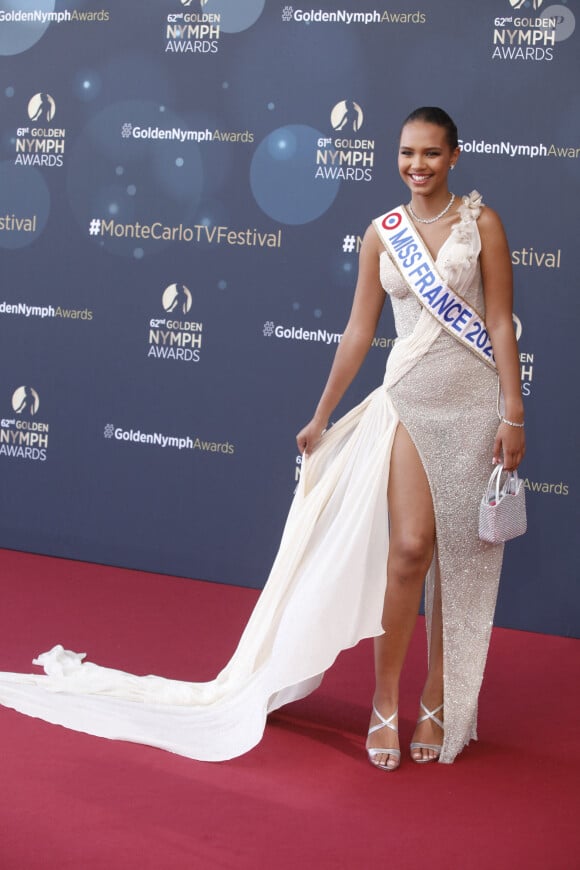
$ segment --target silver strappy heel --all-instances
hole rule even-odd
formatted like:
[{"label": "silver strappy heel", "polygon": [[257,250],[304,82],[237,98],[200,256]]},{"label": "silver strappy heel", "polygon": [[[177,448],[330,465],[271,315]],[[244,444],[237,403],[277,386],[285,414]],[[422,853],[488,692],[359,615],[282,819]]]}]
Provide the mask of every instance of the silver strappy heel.
[{"label": "silver strappy heel", "polygon": [[[383,770],[392,771],[397,769],[400,763],[401,753],[399,749],[392,748],[367,748],[367,752],[369,760],[373,766]],[[387,719],[385,720],[373,704],[373,711],[376,717],[380,720],[379,724],[369,728],[368,735],[386,727],[398,734],[398,727],[393,722],[398,713],[398,709]],[[390,767],[385,764],[378,763],[375,758],[380,755],[390,755],[395,756],[398,762],[397,767]]]},{"label": "silver strappy heel", "polygon": [[[415,749],[427,749],[432,750],[437,753],[434,758],[423,758],[417,759],[412,756],[412,760],[416,763],[427,763],[438,760],[441,752],[442,745],[428,744],[417,742],[412,742],[410,745],[411,754]],[[444,731],[444,724],[442,720],[438,718],[436,714],[440,712],[445,707],[443,703],[433,710],[428,710],[421,699],[420,706],[425,715],[421,716],[417,721],[418,725],[430,719]]]}]

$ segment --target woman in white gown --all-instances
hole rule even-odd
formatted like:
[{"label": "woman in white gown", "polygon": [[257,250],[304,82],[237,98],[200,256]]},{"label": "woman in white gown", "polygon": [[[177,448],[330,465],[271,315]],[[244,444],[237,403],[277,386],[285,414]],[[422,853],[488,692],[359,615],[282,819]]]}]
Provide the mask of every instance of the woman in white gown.
[{"label": "woman in white gown", "polygon": [[[305,456],[303,471],[272,571],[232,659],[213,682],[198,684],[150,676],[136,676],[81,661],[85,657],[56,647],[34,661],[45,667],[45,675],[0,674],[0,702],[27,714],[99,736],[145,743],[201,760],[222,761],[246,752],[260,740],[268,712],[312,692],[340,651],[367,637],[375,637],[376,689],[367,746],[370,762],[386,771],[398,768],[401,759],[397,730],[399,676],[415,623],[425,578],[430,663],[410,754],[415,762],[451,762],[476,732],[477,700],[485,664],[504,547],[482,543],[477,535],[477,509],[493,462],[503,461],[505,469],[516,469],[524,454],[523,415],[516,342],[513,328],[510,254],[500,221],[475,192],[459,201],[448,190],[448,173],[459,157],[456,127],[444,111],[431,107],[416,110],[403,124],[399,153],[399,174],[412,195],[406,212],[446,283],[475,309],[484,311],[498,374],[449,333],[414,296],[371,225],[364,236],[352,312],[314,417],[296,438]],[[384,384],[324,433],[331,414],[360,367],[372,341],[387,291],[392,301],[398,337],[387,363]],[[496,413],[497,374],[505,402],[499,424]]]}]

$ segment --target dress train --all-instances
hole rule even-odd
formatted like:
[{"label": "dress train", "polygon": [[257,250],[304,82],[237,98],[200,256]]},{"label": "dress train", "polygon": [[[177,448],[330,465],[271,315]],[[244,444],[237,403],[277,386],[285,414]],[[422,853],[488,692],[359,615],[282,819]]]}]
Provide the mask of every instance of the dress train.
[{"label": "dress train", "polygon": [[326,433],[318,449],[306,462],[271,573],[231,660],[212,683],[189,683],[150,675],[141,677],[82,661],[84,656],[57,647],[34,660],[45,668],[46,675],[0,674],[0,702],[28,715],[93,735],[153,745],[198,760],[219,761],[238,756],[255,746],[262,737],[267,713],[314,690],[340,651],[357,643],[361,638],[382,634],[381,619],[386,582],[385,567],[388,548],[387,491],[390,451],[398,419],[385,388],[381,386]]}]

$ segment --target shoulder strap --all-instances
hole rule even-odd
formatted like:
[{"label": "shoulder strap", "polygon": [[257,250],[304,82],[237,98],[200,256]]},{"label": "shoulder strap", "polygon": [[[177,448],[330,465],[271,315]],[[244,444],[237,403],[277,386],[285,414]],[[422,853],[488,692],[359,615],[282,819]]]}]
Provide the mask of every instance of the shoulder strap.
[{"label": "shoulder strap", "polygon": [[423,241],[408,217],[404,205],[375,219],[373,224],[391,259],[408,286],[422,306],[437,320],[444,329],[492,369],[496,369],[491,342],[488,335],[483,317],[457,293],[447,286],[441,277]]}]

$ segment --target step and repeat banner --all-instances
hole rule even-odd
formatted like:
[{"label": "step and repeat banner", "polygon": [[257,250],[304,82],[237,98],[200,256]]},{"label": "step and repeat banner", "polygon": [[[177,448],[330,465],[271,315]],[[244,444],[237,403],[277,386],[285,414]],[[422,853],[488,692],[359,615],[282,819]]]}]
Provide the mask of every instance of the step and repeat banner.
[{"label": "step and repeat banner", "polygon": [[[524,466],[530,532],[508,546],[497,618],[500,625],[567,635],[578,634],[580,593],[574,545],[578,512],[578,391],[575,386],[578,323],[577,238],[580,166],[579,2],[503,0],[463,3],[452,0],[285,3],[280,0],[75,0],[0,0],[0,332],[0,546],[258,588],[265,582],[300,470],[294,437],[314,409],[349,312],[362,236],[371,219],[409,197],[397,174],[396,155],[401,121],[418,105],[442,105],[458,123],[463,151],[452,180],[457,195],[477,189],[504,220],[512,252],[516,292],[515,315],[530,448]],[[382,381],[386,359],[396,334],[388,305],[360,375],[335,414],[342,414]]]}]

